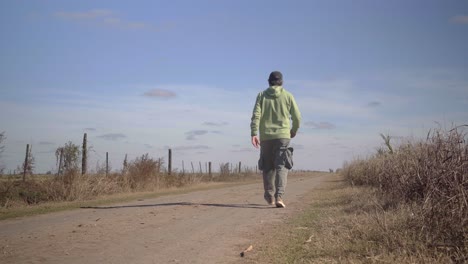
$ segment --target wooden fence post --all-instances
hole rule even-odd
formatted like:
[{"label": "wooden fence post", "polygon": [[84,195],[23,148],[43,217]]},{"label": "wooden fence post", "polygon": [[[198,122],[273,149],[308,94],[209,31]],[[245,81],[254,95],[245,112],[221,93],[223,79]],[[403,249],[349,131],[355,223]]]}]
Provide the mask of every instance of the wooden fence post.
[{"label": "wooden fence post", "polygon": [[172,153],[171,149],[168,149],[168,175],[171,175],[172,165]]},{"label": "wooden fence post", "polygon": [[212,169],[211,165],[212,165],[211,161],[209,162],[208,163],[208,172],[210,179],[211,181],[212,179],[212,171],[211,167]]},{"label": "wooden fence post", "polygon": [[86,174],[87,168],[87,133],[84,133],[83,139],[82,150],[82,175]]},{"label": "wooden fence post", "polygon": [[238,173],[240,174],[241,172],[241,161],[239,161]]},{"label": "wooden fence post", "polygon": [[24,165],[23,178],[23,182],[24,182],[26,178],[26,174],[28,166],[29,150],[29,144],[27,144],[26,148],[26,152]]},{"label": "wooden fence post", "polygon": [[57,176],[60,176],[61,172],[63,157],[63,150],[64,152],[63,148],[60,148],[60,152],[59,165],[58,169]]},{"label": "wooden fence post", "polygon": [[108,154],[108,152],[106,152],[106,153],[106,178],[108,176],[109,170]]}]

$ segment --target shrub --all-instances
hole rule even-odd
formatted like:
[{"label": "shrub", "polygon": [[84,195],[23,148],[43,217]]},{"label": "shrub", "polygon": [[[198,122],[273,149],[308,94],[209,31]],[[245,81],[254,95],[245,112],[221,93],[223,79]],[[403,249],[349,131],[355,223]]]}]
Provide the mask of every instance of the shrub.
[{"label": "shrub", "polygon": [[128,171],[125,175],[125,180],[128,184],[130,189],[135,190],[140,190],[147,189],[150,187],[154,187],[158,188],[160,184],[161,176],[160,170],[161,166],[160,161],[152,159],[148,154],[145,154],[140,157],[138,157],[133,161],[128,164]]},{"label": "shrub", "polygon": [[417,206],[413,213],[418,220],[416,224],[421,236],[425,241],[428,247],[443,248],[466,256],[467,252],[466,237],[468,230],[468,146],[465,134],[460,127],[447,131],[437,129],[429,133],[425,141],[403,143],[391,152],[380,152],[367,159],[359,159],[344,165],[342,173],[350,184],[361,185],[369,185],[378,188],[381,196],[387,201],[396,205],[401,204],[416,204]]},{"label": "shrub", "polygon": [[34,181],[5,181],[0,184],[0,207],[7,207],[11,201],[20,201],[25,204],[32,205],[49,200],[47,194],[43,185]]},{"label": "shrub", "polygon": [[62,173],[71,177],[76,174],[74,173],[79,170],[79,163],[81,154],[79,146],[74,144],[70,141],[63,146],[58,148],[57,147],[55,154],[60,171],[59,174]]}]

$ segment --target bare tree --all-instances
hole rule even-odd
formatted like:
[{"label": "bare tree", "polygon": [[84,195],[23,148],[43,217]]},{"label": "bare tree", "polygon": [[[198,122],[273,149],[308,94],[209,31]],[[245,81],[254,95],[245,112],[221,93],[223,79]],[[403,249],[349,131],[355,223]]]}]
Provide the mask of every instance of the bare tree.
[{"label": "bare tree", "polygon": [[125,159],[124,157],[123,165],[122,174],[125,175],[127,173],[128,169],[128,165],[127,154],[125,154]]},{"label": "bare tree", "polygon": [[62,170],[64,174],[67,174],[71,173],[78,172],[80,164],[79,164],[81,152],[80,153],[80,148],[79,146],[74,144],[70,141],[69,142],[64,145],[64,146],[57,148],[55,155],[58,163],[60,158],[61,152],[63,153],[62,160]]},{"label": "bare tree", "polygon": [[390,143],[391,139],[390,135],[385,135],[382,133],[380,133],[381,138],[383,139],[386,147],[387,147],[388,151],[388,153],[393,154],[393,149]]}]

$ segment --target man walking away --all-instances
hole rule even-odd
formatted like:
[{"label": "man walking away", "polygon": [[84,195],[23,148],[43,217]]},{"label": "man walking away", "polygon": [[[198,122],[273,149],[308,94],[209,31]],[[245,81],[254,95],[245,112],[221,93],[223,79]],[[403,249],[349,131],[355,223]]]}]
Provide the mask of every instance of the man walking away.
[{"label": "man walking away", "polygon": [[283,77],[281,72],[277,71],[272,71],[268,80],[269,86],[267,89],[259,93],[256,100],[251,120],[251,142],[255,148],[261,147],[260,151],[259,168],[263,172],[264,193],[264,197],[268,204],[278,207],[284,208],[285,204],[283,200],[287,181],[287,175],[292,166],[292,148],[289,148],[290,139],[295,137],[301,121],[301,115],[293,95],[282,87],[283,83]]}]

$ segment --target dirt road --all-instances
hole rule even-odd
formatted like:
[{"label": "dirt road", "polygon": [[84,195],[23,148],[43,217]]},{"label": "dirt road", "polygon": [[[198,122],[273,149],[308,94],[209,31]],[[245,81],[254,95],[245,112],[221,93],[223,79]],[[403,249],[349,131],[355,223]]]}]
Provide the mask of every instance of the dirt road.
[{"label": "dirt road", "polygon": [[128,203],[83,209],[24,218],[0,221],[0,263],[221,263],[241,261],[239,253],[253,243],[252,234],[261,227],[279,221],[283,221],[301,208],[301,197],[313,189],[326,178],[326,174],[297,177],[290,177],[285,198],[288,208],[280,209],[265,205],[261,183],[161,197]]}]

